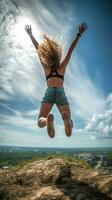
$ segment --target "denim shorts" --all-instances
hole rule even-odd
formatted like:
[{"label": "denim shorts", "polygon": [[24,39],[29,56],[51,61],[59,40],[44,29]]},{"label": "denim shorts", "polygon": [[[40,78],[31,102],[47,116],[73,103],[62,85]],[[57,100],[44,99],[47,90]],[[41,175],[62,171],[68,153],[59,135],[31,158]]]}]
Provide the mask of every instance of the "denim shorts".
[{"label": "denim shorts", "polygon": [[69,104],[67,98],[63,87],[49,87],[47,88],[42,101],[41,103],[45,103],[56,104],[58,107],[62,105],[66,105]]}]

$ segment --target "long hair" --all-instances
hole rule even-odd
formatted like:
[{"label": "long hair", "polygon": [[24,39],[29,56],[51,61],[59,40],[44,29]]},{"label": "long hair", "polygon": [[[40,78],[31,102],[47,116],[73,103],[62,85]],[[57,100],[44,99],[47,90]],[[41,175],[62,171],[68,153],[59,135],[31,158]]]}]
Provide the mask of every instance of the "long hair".
[{"label": "long hair", "polygon": [[39,44],[38,49],[38,53],[41,61],[45,66],[58,67],[60,63],[62,54],[62,50],[61,45],[60,46],[57,42],[45,35],[44,36],[43,42]]}]

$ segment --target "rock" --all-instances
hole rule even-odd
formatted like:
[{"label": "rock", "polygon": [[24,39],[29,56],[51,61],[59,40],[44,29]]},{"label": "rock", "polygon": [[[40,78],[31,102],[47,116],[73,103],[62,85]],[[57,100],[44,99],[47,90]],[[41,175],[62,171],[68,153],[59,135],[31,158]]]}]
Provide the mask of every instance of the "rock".
[{"label": "rock", "polygon": [[112,200],[112,176],[107,174],[95,171],[83,165],[83,166],[76,161],[70,161],[63,158],[52,158],[48,160],[40,160],[29,162],[27,165],[15,172],[13,171],[7,171],[3,170],[0,174],[0,200],[13,200],[11,199],[18,200]]}]

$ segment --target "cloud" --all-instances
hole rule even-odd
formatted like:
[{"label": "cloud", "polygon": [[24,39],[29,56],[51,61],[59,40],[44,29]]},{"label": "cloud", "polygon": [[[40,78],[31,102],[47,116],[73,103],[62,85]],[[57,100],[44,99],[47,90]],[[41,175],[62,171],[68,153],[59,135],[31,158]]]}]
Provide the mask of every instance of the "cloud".
[{"label": "cloud", "polygon": [[[68,139],[68,137],[66,137],[64,129],[64,125],[62,124],[55,125],[55,131],[56,133],[55,138],[54,140],[50,139],[47,133],[46,128],[42,129],[40,129],[37,125],[35,115],[36,117],[36,110],[31,110],[24,112],[26,111],[21,112],[11,108],[8,104],[3,105],[6,111],[10,111],[13,113],[11,114],[0,114],[0,119],[1,123],[0,128],[1,133],[0,136],[0,144],[5,145],[9,145],[37,146],[47,146],[49,147],[60,146],[68,145],[68,141],[70,145],[70,143],[73,139],[72,138]],[[33,118],[34,116],[34,120]],[[58,144],[57,142],[58,140]]]},{"label": "cloud", "polygon": [[92,118],[91,118],[89,122],[85,127],[85,131],[87,131],[91,133],[91,139],[95,138],[98,139],[112,138],[112,94],[110,94],[105,100],[106,108],[104,112],[98,114],[94,114]]},{"label": "cloud", "polygon": [[[78,147],[79,146],[84,146],[88,144],[90,145],[89,143],[90,139],[95,142],[93,145],[92,143],[93,147],[96,143],[96,141],[96,139],[98,143],[98,137],[96,137],[96,133],[95,129],[94,132],[86,129],[76,129],[76,126],[73,130],[72,137],[68,138],[65,133],[63,122],[59,124],[55,123],[55,130],[56,134],[54,140],[51,140],[48,136],[46,129],[47,128],[41,129],[39,128],[36,123],[36,118],[37,120],[36,114],[36,110],[23,111],[21,112],[10,107],[10,105],[5,104],[3,105],[6,112],[3,114],[0,114],[0,119],[1,123],[0,128],[1,132],[0,137],[0,143],[3,145],[16,145],[35,146],[33,145],[42,146],[47,146],[49,147],[58,146],[74,147],[74,145]],[[8,111],[9,111],[13,112],[9,116]],[[104,132],[108,131],[105,128]],[[100,141],[100,147],[102,143]]]},{"label": "cloud", "polygon": [[37,115],[39,112],[39,110],[30,110],[32,111],[25,112],[23,115],[32,117],[33,116],[37,116]]},{"label": "cloud", "polygon": [[[1,65],[0,71],[1,77],[0,82],[0,86],[2,89],[2,94],[1,99],[8,100],[16,98],[16,96],[20,97],[33,102],[36,100],[40,101],[43,95],[44,91],[46,87],[45,82],[43,71],[39,61],[38,55],[33,46],[28,35],[26,33],[24,29],[25,23],[31,23],[32,25],[34,35],[36,35],[37,39],[40,40],[40,34],[45,33],[51,34],[57,36],[58,40],[60,37],[62,40],[63,30],[67,31],[71,29],[67,24],[63,27],[63,22],[64,16],[61,17],[60,24],[57,18],[57,14],[51,9],[50,11],[45,5],[43,5],[41,1],[34,1],[33,3],[26,1],[21,1],[15,4],[15,1],[2,0],[0,5],[1,13],[1,24],[0,31],[1,35],[0,40],[1,51],[0,58],[0,67]],[[58,12],[58,16],[62,16],[62,11],[58,4],[56,4],[56,7],[54,6],[51,8],[57,8]],[[71,16],[68,12],[65,16]],[[29,18],[31,22],[27,22]],[[52,31],[50,30],[52,26]],[[43,85],[43,90],[41,89]]]},{"label": "cloud", "polygon": [[[37,132],[39,131],[39,127],[37,125],[37,115],[39,111],[36,108],[35,110],[23,111],[21,112],[15,109],[11,108],[8,104],[4,104],[2,103],[1,105],[4,109],[6,112],[2,114],[0,114],[0,120],[1,124],[7,127],[11,126],[10,127],[10,129],[16,127],[18,127],[22,129],[20,130],[24,129],[28,131],[28,130],[32,130],[33,132]],[[10,115],[9,112],[9,111],[11,111]],[[6,114],[7,113],[9,114]]]},{"label": "cloud", "polygon": [[105,106],[105,103],[103,94],[99,88],[93,83],[87,73],[86,68],[85,62],[80,59],[76,52],[75,51],[75,56],[71,58],[71,62],[67,69],[66,75],[65,77],[66,79],[65,86],[67,93],[67,95],[70,101],[70,103],[74,109],[72,109],[74,116],[77,116],[85,121],[87,121],[95,113],[99,113],[104,110]]},{"label": "cloud", "polygon": [[31,133],[26,131],[20,131],[22,132],[15,130],[7,130],[6,127],[2,127],[1,129],[0,140],[0,144],[5,145],[22,146],[36,146],[41,147],[43,143],[43,142],[45,139],[48,143],[48,138],[46,134],[45,135],[45,131],[41,132],[41,131],[36,133],[35,135],[35,133]]},{"label": "cloud", "polygon": [[14,116],[16,115],[17,116],[21,116],[21,112],[16,110],[12,108],[7,104],[1,103],[1,105],[4,109],[12,112]]},{"label": "cloud", "polygon": [[27,131],[28,129],[33,131],[37,131],[38,127],[37,126],[36,120],[32,119],[24,118],[26,117],[18,116],[6,115],[0,114],[0,117],[1,123],[5,124],[7,126],[11,125],[13,127],[17,126],[15,127],[25,128]]},{"label": "cloud", "polygon": [[[1,24],[0,31],[1,34],[0,41],[1,50],[0,55],[0,75],[1,73],[0,82],[0,86],[2,90],[2,95],[0,96],[2,100],[7,100],[13,98],[17,95],[19,96],[23,96],[25,98],[29,98],[29,100],[39,99],[40,101],[41,90],[39,93],[40,85],[42,84],[41,77],[42,72],[36,67],[40,68],[39,60],[36,60],[36,53],[34,49],[32,53],[32,48],[29,37],[27,35],[24,29],[24,24],[23,26],[22,20],[24,21],[25,17],[22,14],[22,10],[18,7],[13,4],[13,1],[9,1],[5,0],[0,2],[0,20]],[[23,39],[23,41],[20,40]],[[40,76],[37,75],[40,74]]]}]

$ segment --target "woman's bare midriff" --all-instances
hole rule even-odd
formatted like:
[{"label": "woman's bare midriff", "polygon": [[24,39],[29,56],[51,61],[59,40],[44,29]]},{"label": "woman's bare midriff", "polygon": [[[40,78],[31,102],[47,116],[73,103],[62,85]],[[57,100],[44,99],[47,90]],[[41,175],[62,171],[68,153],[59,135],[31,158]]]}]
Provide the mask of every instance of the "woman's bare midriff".
[{"label": "woman's bare midriff", "polygon": [[47,86],[50,87],[63,87],[63,80],[59,78],[55,77],[48,79],[47,82]]}]

